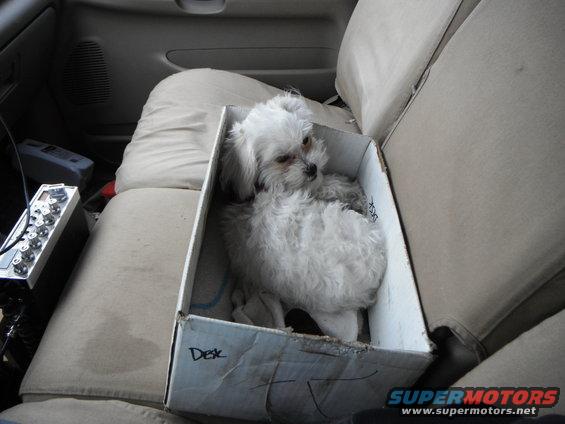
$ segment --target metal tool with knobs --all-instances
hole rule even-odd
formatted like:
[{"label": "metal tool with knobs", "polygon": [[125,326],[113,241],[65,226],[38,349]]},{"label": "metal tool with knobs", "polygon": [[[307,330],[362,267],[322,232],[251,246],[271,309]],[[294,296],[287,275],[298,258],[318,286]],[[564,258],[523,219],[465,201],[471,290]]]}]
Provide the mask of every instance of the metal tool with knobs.
[{"label": "metal tool with knobs", "polygon": [[[0,256],[0,281],[12,278],[25,279],[30,289],[33,288],[46,263],[57,244],[58,246],[61,235],[71,221],[71,217],[79,210],[78,214],[81,222],[81,233],[87,234],[86,223],[80,203],[80,198],[77,188],[60,184],[56,185],[42,185],[30,202],[31,210],[30,222],[24,236],[11,250]],[[7,245],[13,241],[25,226],[26,222],[26,213],[24,212],[4,244]],[[77,231],[76,227],[73,231]]]},{"label": "metal tool with knobs", "polygon": [[[21,322],[29,322],[26,331],[19,332],[38,341],[41,329],[46,325],[62,289],[88,236],[89,232],[77,188],[59,184],[55,185],[42,185],[30,201],[30,216],[28,221],[26,211],[21,216],[1,248],[15,243],[10,249],[0,256],[0,295],[7,299],[12,299],[12,303],[25,311],[25,317],[13,314]],[[13,323],[5,323],[8,315],[4,314],[4,319],[0,324],[0,337]],[[39,334],[32,334],[36,329]]]}]

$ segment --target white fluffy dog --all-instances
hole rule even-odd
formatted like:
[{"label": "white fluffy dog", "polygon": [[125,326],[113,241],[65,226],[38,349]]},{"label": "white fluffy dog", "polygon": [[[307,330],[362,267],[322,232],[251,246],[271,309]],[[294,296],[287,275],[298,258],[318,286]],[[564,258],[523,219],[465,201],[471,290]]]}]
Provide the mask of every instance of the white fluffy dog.
[{"label": "white fluffy dog", "polygon": [[255,106],[243,121],[235,124],[225,142],[220,180],[224,190],[231,189],[238,202],[226,207],[223,218],[223,231],[232,268],[239,280],[273,294],[290,307],[297,307],[309,313],[326,334],[348,340],[357,339],[359,309],[373,305],[386,264],[383,236],[379,227],[364,216],[366,205],[365,195],[359,185],[340,175],[322,175],[327,159],[324,140],[313,137],[310,111],[301,97],[285,94]]}]

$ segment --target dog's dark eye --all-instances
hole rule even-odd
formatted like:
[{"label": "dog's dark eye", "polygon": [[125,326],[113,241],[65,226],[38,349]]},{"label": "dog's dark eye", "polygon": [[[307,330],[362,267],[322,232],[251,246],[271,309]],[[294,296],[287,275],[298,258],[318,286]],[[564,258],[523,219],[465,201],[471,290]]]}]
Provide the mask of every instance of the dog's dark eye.
[{"label": "dog's dark eye", "polygon": [[309,140],[309,137],[307,136],[302,140],[302,144],[304,145],[308,144]]},{"label": "dog's dark eye", "polygon": [[290,158],[290,155],[281,155],[275,159],[276,162],[281,163],[287,162]]}]

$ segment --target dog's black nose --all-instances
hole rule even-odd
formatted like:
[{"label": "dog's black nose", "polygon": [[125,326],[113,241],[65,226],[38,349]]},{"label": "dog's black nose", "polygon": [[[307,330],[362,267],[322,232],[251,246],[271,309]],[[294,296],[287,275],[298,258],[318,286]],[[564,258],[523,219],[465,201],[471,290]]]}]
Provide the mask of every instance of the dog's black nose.
[{"label": "dog's black nose", "polygon": [[317,174],[317,167],[315,164],[311,163],[306,166],[306,168],[305,173],[310,177],[311,177]]}]

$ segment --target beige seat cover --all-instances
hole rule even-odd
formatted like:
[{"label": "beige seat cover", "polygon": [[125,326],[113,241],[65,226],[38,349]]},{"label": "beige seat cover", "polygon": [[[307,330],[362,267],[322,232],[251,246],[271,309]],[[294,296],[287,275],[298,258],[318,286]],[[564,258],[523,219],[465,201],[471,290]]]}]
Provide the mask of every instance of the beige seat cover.
[{"label": "beige seat cover", "polygon": [[384,137],[410,97],[412,88],[420,78],[458,8],[461,0],[428,0],[424,1],[404,0],[360,0],[352,15],[342,41],[338,58],[336,88],[341,97],[350,107],[363,133],[373,136],[378,142]]},{"label": "beige seat cover", "polygon": [[[222,106],[230,104],[250,107],[279,94],[281,90],[239,74],[209,69],[194,69],[170,76],[155,87],[145,105],[135,133],[124,154],[123,162],[117,173],[116,187],[119,193],[132,188],[159,187],[200,189],[217,129]],[[373,0],[362,0],[357,4],[340,49],[337,72],[336,88],[361,123],[364,133],[381,138],[400,112],[411,94],[411,89],[421,76],[459,5],[461,0],[430,0],[425,2]],[[309,105],[314,113],[314,121],[348,131],[359,132],[357,125],[351,121],[353,117],[349,111],[308,100]]]},{"label": "beige seat cover", "polygon": [[[565,385],[565,348],[562,336],[565,332],[565,310],[549,318],[511,342],[464,376],[453,385],[457,387],[558,387],[562,389]],[[565,414],[565,404],[562,397],[554,408],[540,408],[540,414]]]},{"label": "beige seat cover", "polygon": [[565,305],[565,224],[565,47],[565,2],[558,0],[535,2],[528,0],[483,0],[451,39],[432,68],[428,78],[383,148],[409,244],[418,285],[430,330],[447,325],[469,345],[480,351],[484,348],[491,352]]},{"label": "beige seat cover", "polygon": [[[258,102],[265,101],[283,91],[250,78],[234,73],[209,69],[196,69],[178,73],[167,78],[157,85],[149,96],[131,143],[127,146],[121,166],[117,172],[116,188],[119,193],[131,188],[158,187],[201,189],[211,150],[218,127],[222,106],[231,104],[251,107]],[[354,132],[359,132],[348,111],[334,106],[328,106],[312,101],[307,101],[314,114],[314,121],[323,124]]]},{"label": "beige seat cover", "polygon": [[196,422],[156,409],[114,400],[103,401],[85,400],[80,400],[69,398],[60,398],[39,402],[31,402],[18,405],[10,409],[0,413],[0,423],[37,424],[190,424]]},{"label": "beige seat cover", "polygon": [[20,393],[25,401],[54,397],[58,395],[131,400],[161,407],[164,395],[172,330],[184,261],[192,228],[199,192],[173,189],[136,189],[117,195],[105,209],[90,238],[48,327],[20,388]]}]

